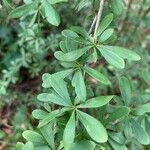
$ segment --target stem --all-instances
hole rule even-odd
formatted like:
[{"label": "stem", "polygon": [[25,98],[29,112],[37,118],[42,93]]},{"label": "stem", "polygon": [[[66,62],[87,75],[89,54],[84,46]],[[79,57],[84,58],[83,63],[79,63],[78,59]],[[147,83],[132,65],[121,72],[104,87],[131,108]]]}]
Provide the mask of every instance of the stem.
[{"label": "stem", "polygon": [[101,0],[100,3],[98,13],[96,19],[96,23],[94,33],[94,37],[96,41],[97,39],[97,32],[101,18],[103,10],[104,5],[104,1],[106,0]]},{"label": "stem", "polygon": [[88,33],[91,34],[93,29],[96,22],[96,20],[97,16],[95,16],[90,28]]}]

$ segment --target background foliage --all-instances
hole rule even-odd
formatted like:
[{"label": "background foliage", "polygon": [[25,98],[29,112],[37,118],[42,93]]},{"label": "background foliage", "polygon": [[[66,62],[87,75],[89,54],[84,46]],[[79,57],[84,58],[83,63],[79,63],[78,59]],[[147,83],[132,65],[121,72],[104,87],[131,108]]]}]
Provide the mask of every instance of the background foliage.
[{"label": "background foliage", "polygon": [[[44,107],[47,114],[50,110],[48,105],[37,100],[37,94],[50,92],[50,89],[44,89],[41,85],[45,83],[47,73],[52,74],[64,70],[63,66],[68,64],[62,65],[58,58],[54,53],[60,50],[59,44],[61,40],[74,46],[68,38],[69,33],[62,31],[65,29],[70,29],[71,26],[82,26],[88,31],[97,12],[99,4],[99,0],[71,0],[64,2],[55,4],[51,1],[46,0],[42,6],[37,1],[27,0],[2,0],[0,11],[0,100],[0,149],[6,149],[11,150],[16,149],[16,144],[19,140],[20,142],[33,141],[28,139],[28,131],[34,130],[34,134],[43,138],[45,130],[51,130],[54,124],[49,124],[50,127],[41,128],[40,131],[36,129],[38,122],[34,118],[39,119],[36,115],[31,112],[35,109],[40,109]],[[150,123],[149,112],[150,108],[149,104],[150,98],[150,47],[149,43],[150,37],[150,30],[149,26],[150,14],[150,4],[149,0],[126,0],[118,8],[116,0],[108,0],[105,4],[102,18],[104,19],[107,14],[112,13],[115,15],[110,27],[114,28],[113,37],[110,41],[111,45],[122,46],[131,49],[136,52],[141,56],[141,60],[132,62],[126,59],[126,67],[120,70],[107,63],[105,59],[98,55],[98,60],[93,63],[89,62],[90,67],[104,74],[113,83],[109,85],[102,84],[90,76],[86,76],[86,85],[88,98],[104,95],[116,95],[109,104],[99,108],[86,111],[102,122],[108,128],[109,142],[102,144],[95,144],[88,136],[85,130],[78,129],[83,133],[78,135],[77,142],[73,149],[83,149],[83,147],[75,147],[76,146],[89,145],[88,148],[94,149],[125,149],[125,144],[128,149],[135,150],[149,149],[149,141],[145,139],[150,139]],[[51,147],[58,147],[62,138],[62,133],[69,118],[69,112],[65,117],[61,117],[59,127],[52,131],[57,133],[57,137],[55,143],[46,141]],[[69,92],[74,97],[73,88],[69,81],[68,88]],[[17,13],[16,8],[21,7],[22,12]],[[27,146],[32,147],[32,143],[28,142]],[[53,110],[58,107],[51,105]],[[82,141],[82,135],[87,139]],[[51,19],[53,14],[54,16],[53,20]],[[78,72],[77,77],[81,75]],[[23,131],[25,131],[23,137],[22,136]],[[75,83],[71,84],[76,87]],[[86,37],[81,40],[88,39]],[[107,119],[105,121],[104,115]]]}]

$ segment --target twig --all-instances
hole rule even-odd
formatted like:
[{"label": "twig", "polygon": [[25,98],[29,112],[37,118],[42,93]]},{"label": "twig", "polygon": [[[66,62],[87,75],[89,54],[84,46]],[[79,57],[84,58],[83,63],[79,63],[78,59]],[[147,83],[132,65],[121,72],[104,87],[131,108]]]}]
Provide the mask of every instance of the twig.
[{"label": "twig", "polygon": [[90,28],[88,33],[91,34],[93,29],[96,22],[97,15],[95,16]]},{"label": "twig", "polygon": [[97,38],[97,32],[101,18],[103,10],[104,5],[104,1],[106,0],[101,0],[100,3],[98,13],[96,19],[96,23],[94,33],[94,37],[96,41]]}]

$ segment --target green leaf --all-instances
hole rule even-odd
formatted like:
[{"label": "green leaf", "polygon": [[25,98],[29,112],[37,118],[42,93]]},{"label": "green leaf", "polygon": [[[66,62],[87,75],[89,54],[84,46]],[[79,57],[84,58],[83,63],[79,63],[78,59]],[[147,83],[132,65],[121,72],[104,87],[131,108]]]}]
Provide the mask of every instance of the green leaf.
[{"label": "green leaf", "polygon": [[106,60],[108,63],[119,69],[123,69],[125,67],[125,63],[123,59],[116,53],[112,51],[107,47],[109,46],[102,46],[98,47],[98,48],[102,55]]},{"label": "green leaf", "polygon": [[30,142],[28,142],[24,145],[22,150],[30,150],[28,149],[33,150],[34,150],[34,146],[32,142],[28,141]]},{"label": "green leaf", "polygon": [[9,15],[9,18],[18,18],[23,16],[28,14],[30,14],[28,13],[32,11],[34,7],[33,8],[33,4],[27,4],[20,6],[11,11]]},{"label": "green leaf", "polygon": [[34,131],[30,130],[27,130],[23,132],[23,136],[26,140],[31,142],[35,145],[42,145],[46,144],[46,142],[44,138],[43,139],[42,135]]},{"label": "green leaf", "polygon": [[114,29],[108,28],[110,29],[106,29],[101,35],[99,39],[99,42],[102,43],[109,39],[112,35],[114,31]]},{"label": "green leaf", "polygon": [[150,111],[150,103],[149,103],[139,106],[136,108],[132,110],[132,113],[136,115],[144,115],[145,113],[149,113]]},{"label": "green leaf", "polygon": [[44,119],[48,114],[48,113],[44,111],[39,109],[35,109],[32,113],[32,116],[37,119]]},{"label": "green leaf", "polygon": [[147,133],[143,127],[141,127],[141,126],[136,120],[132,119],[131,121],[133,133],[135,138],[139,141],[138,142],[144,145],[148,145],[150,141],[149,137]]},{"label": "green leaf", "polygon": [[58,13],[57,12],[49,2],[48,0],[44,0],[43,2],[42,0],[42,4],[44,8],[47,21],[51,24],[55,26],[58,26],[60,23],[60,17]]},{"label": "green leaf", "polygon": [[122,132],[117,132],[119,133],[109,131],[108,135],[110,135],[108,136],[119,144],[124,145],[126,140],[125,137],[124,137]]},{"label": "green leaf", "polygon": [[37,98],[39,98],[37,99],[43,102],[51,102],[58,105],[66,106],[70,106],[70,101],[69,104],[67,100],[62,98],[62,97],[55,93],[50,93],[52,94],[46,93],[41,93],[43,94],[39,94]]},{"label": "green leaf", "polygon": [[34,149],[36,150],[52,150],[49,146],[43,145],[44,146],[39,146]]},{"label": "green leaf", "polygon": [[131,88],[129,80],[125,77],[121,77],[119,80],[119,86],[121,93],[121,95],[127,107],[129,105],[131,98]]},{"label": "green leaf", "polygon": [[67,150],[69,150],[71,146],[73,143],[75,136],[75,112],[73,111],[71,116],[65,127],[65,129],[63,135],[63,140],[64,148]]},{"label": "green leaf", "polygon": [[90,39],[90,37],[88,33],[83,27],[77,26],[72,26],[70,29],[75,32],[82,36],[82,37]]},{"label": "green leaf", "polygon": [[76,4],[76,9],[79,11],[82,9],[91,5],[91,1],[83,0],[79,0],[81,1],[77,1]]},{"label": "green leaf", "polygon": [[40,129],[41,132],[43,136],[49,145],[52,149],[55,149],[54,136],[54,132],[52,126],[53,128],[53,123],[49,123],[51,124],[48,124],[44,126],[41,128]]},{"label": "green leaf", "polygon": [[69,70],[60,71],[51,75],[52,74],[47,73],[43,74],[42,78],[43,84],[41,85],[45,88],[47,88],[51,87],[51,77],[55,76],[56,77],[57,75],[57,78],[62,79],[63,79],[73,72],[73,69],[67,69]]},{"label": "green leaf", "polygon": [[85,104],[81,104],[77,107],[80,108],[95,108],[103,106],[107,104],[108,102],[109,104],[109,101],[114,97],[112,96],[100,96],[98,97],[92,98],[86,101]]},{"label": "green leaf", "polygon": [[76,41],[77,38],[72,38],[71,40],[71,36],[70,38],[66,38],[65,41],[65,46],[66,50],[65,51],[66,53],[71,51],[74,50],[78,49],[78,43]]},{"label": "green leaf", "polygon": [[71,109],[69,109],[64,107],[64,109],[63,107],[60,111],[60,109],[52,111],[52,112],[47,115],[44,119],[39,122],[38,128],[40,128],[44,126],[53,120],[57,117],[64,113],[65,112],[69,110]]},{"label": "green leaf", "polygon": [[128,139],[132,139],[133,137],[132,129],[131,124],[129,119],[128,118],[125,122],[125,126],[124,131],[125,137]]},{"label": "green leaf", "polygon": [[148,117],[146,117],[145,120],[145,128],[147,133],[148,133],[150,139],[150,120],[149,122]]},{"label": "green leaf", "polygon": [[48,0],[50,4],[54,4],[62,2],[68,2],[68,0]]},{"label": "green leaf", "polygon": [[121,15],[124,8],[125,7],[124,4],[123,0],[111,0],[111,4],[113,11],[116,15]]},{"label": "green leaf", "polygon": [[66,29],[68,30],[63,30],[62,33],[63,36],[67,38],[73,39],[77,37],[79,37],[76,32],[75,32],[71,30],[70,30]]},{"label": "green leaf", "polygon": [[46,125],[57,117],[61,114],[61,110],[55,110],[50,113],[43,119],[39,122],[38,128],[40,128]]},{"label": "green leaf", "polygon": [[96,144],[94,142],[87,140],[84,140],[77,142],[72,145],[71,150],[95,150]]},{"label": "green leaf", "polygon": [[16,146],[16,150],[22,150],[24,145],[22,142],[17,142]]},{"label": "green leaf", "polygon": [[107,46],[102,46],[103,48],[111,51],[115,53],[120,57],[124,59],[125,59],[133,61],[137,61],[141,59],[139,55],[132,51],[126,48],[121,47],[117,46],[111,46],[105,45]]},{"label": "green leaf", "polygon": [[96,50],[95,47],[93,53],[89,56],[87,61],[89,62],[87,63],[96,63],[98,58],[98,55]]},{"label": "green leaf", "polygon": [[78,113],[79,119],[86,129],[91,138],[97,142],[102,143],[106,142],[108,138],[107,132],[103,125],[97,120],[91,116],[86,113],[82,112],[78,110]]},{"label": "green leaf", "polygon": [[86,54],[86,50],[87,52],[91,47],[92,46],[89,46],[79,49],[71,51],[67,53],[63,53],[62,51],[58,51],[54,53],[54,55],[58,60],[63,61],[69,62],[74,61],[81,57],[85,52]]},{"label": "green leaf", "polygon": [[86,65],[83,69],[91,76],[100,82],[107,85],[111,84],[111,83],[108,78],[103,75],[103,74],[98,71],[91,68],[87,66]]},{"label": "green leaf", "polygon": [[68,91],[66,83],[64,80],[60,79],[56,76],[52,76],[54,77],[51,77],[51,85],[57,94],[63,98],[61,99],[65,99],[66,103],[70,104],[68,105],[72,105],[72,104]]},{"label": "green leaf", "polygon": [[0,89],[0,96],[7,94],[6,93],[6,88],[4,86],[0,85],[1,86]]},{"label": "green leaf", "polygon": [[[145,70],[141,72],[140,75],[149,86],[150,86],[150,74],[149,70]],[[150,93],[150,92],[149,91],[149,93]]]},{"label": "green leaf", "polygon": [[109,139],[109,142],[113,149],[116,150],[127,150],[126,146],[124,145],[122,145],[111,139]]},{"label": "green leaf", "polygon": [[86,92],[86,88],[84,80],[82,73],[82,71],[81,70],[77,70],[74,75],[72,81],[72,86],[76,87],[75,88],[76,93],[79,100],[81,101],[85,101],[86,99],[87,93]]},{"label": "green leaf", "polygon": [[108,116],[110,117],[108,117],[106,122],[112,122],[117,120],[118,121],[122,120],[123,118],[129,115],[130,109],[129,108],[124,106],[120,106],[120,107],[114,109],[114,111]]},{"label": "green leaf", "polygon": [[109,26],[113,19],[113,14],[112,13],[108,14],[107,16],[105,16],[104,20],[103,18],[98,28],[97,32],[97,36],[101,35],[102,32]]},{"label": "green leaf", "polygon": [[65,53],[67,52],[66,44],[65,41],[60,41],[59,45],[61,50]]}]

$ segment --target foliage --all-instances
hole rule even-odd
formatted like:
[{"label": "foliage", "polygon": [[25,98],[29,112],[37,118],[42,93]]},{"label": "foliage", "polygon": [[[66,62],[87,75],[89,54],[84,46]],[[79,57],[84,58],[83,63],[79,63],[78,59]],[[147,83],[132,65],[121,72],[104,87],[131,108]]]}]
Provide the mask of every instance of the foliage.
[{"label": "foliage", "polygon": [[[6,97],[13,94],[11,85],[27,82],[28,91],[21,96],[16,98],[22,99],[21,108],[18,108],[12,122],[18,137],[16,135],[16,141],[21,141],[8,149],[27,150],[39,150],[43,149],[48,150],[58,150],[62,149],[69,150],[86,149],[90,150],[103,149],[125,150],[144,149],[146,145],[150,145],[150,119],[149,115],[150,111],[150,90],[149,69],[148,64],[149,58],[148,51],[144,51],[147,39],[141,44],[131,39],[133,32],[137,32],[138,29],[132,27],[128,29],[122,23],[120,29],[116,22],[118,18],[123,19],[123,23],[128,19],[129,13],[125,14],[125,5],[124,1],[110,0],[104,1],[104,7],[102,4],[103,0],[77,0],[73,1],[61,0],[25,0],[18,6],[11,1],[7,0],[3,0],[1,11],[7,17],[6,21],[9,26],[2,25],[0,37],[3,41],[0,47],[2,60],[0,65],[2,72],[0,83],[0,94],[2,98],[7,99]],[[29,82],[37,78],[41,78],[42,73],[42,83],[38,81],[37,91],[33,93],[33,87],[29,88]],[[74,13],[82,14],[81,18],[76,14],[66,13],[72,9]],[[5,133],[0,130],[0,138],[6,137]],[[133,48],[136,45],[135,49],[141,50],[130,50],[119,45]],[[28,118],[27,112],[32,110],[32,117]],[[146,19],[145,8],[141,19]],[[22,105],[27,101],[23,99],[27,99],[29,108]],[[42,91],[35,100],[35,94],[42,90]],[[83,15],[91,14],[84,20]],[[74,19],[73,23],[69,22],[68,18]],[[126,37],[122,33],[128,30]],[[132,6],[129,1],[128,10]],[[15,24],[15,28],[11,26],[11,22]],[[141,11],[146,6],[142,6],[139,10]],[[42,84],[43,89],[40,89],[39,84]],[[123,13],[125,18],[120,18]],[[20,138],[21,132],[24,139]],[[88,24],[93,21],[92,26]],[[22,124],[25,126],[20,130]],[[102,12],[102,17],[98,15]],[[35,118],[38,122],[33,122]],[[100,23],[97,19],[100,18]],[[117,31],[119,36],[117,38]]]}]

